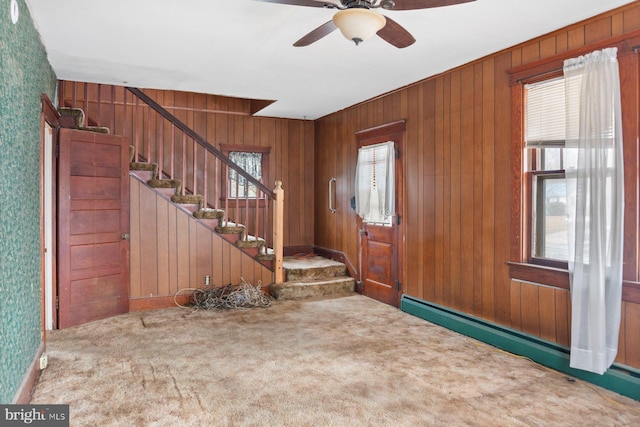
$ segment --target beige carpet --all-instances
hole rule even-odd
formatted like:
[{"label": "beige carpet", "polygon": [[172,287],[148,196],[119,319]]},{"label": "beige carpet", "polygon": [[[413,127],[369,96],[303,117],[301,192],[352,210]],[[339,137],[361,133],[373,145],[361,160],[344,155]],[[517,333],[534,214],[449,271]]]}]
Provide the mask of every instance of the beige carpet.
[{"label": "beige carpet", "polygon": [[565,376],[432,324],[361,295],[324,300],[275,302],[271,308],[245,311],[199,311],[177,308],[132,313],[48,334],[49,365],[40,379],[31,403],[70,403],[71,426],[500,426],[640,426],[640,403],[581,381],[569,382]]}]

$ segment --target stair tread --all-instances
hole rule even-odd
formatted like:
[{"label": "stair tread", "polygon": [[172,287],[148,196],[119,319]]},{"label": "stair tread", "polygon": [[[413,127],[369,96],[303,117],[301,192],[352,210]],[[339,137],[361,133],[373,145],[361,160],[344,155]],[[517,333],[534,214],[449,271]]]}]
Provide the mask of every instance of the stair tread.
[{"label": "stair tread", "polygon": [[350,277],[341,277],[337,278],[332,278],[321,280],[309,280],[292,282],[288,282],[270,285],[270,291],[272,296],[279,300],[288,300],[314,298],[343,295],[350,295],[354,293],[355,285],[355,280]]},{"label": "stair tread", "polygon": [[172,179],[152,179],[147,182],[149,186],[156,188],[175,188],[181,185],[181,181],[180,180]]},{"label": "stair tread", "polygon": [[[199,194],[182,194],[182,180],[158,177],[158,165],[155,163],[139,161],[133,161],[136,156],[135,146],[129,146],[129,168],[132,175],[144,182],[156,192],[168,199],[180,209],[190,214],[208,229],[219,234],[224,239],[231,242],[246,254],[266,266],[270,266],[269,262],[274,260],[273,250],[265,248],[266,242],[264,238],[252,236],[244,236],[246,227],[241,224],[222,220],[226,218],[224,210],[204,206],[204,196]],[[142,178],[151,171],[151,179]]]},{"label": "stair tread", "polygon": [[287,282],[308,279],[316,279],[326,277],[341,277],[347,275],[347,269],[346,264],[319,256],[305,256],[303,257],[286,257],[283,261],[283,269],[284,267]]},{"label": "stair tread", "polygon": [[144,162],[130,162],[130,170],[147,171],[153,171],[157,166],[156,164]]},{"label": "stair tread", "polygon": [[284,282],[284,285],[295,286],[304,286],[327,285],[350,282],[355,282],[355,279],[349,276],[340,276],[336,277],[325,277],[302,279]]},{"label": "stair tread", "polygon": [[195,218],[202,219],[218,219],[218,220],[224,217],[224,211],[218,209],[210,208],[204,208],[197,211],[193,214]]}]

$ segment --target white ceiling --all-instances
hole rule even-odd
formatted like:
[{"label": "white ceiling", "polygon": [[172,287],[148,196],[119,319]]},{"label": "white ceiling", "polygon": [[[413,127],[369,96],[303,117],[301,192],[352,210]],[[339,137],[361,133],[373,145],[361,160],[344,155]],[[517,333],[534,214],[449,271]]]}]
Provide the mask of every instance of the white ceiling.
[{"label": "white ceiling", "polygon": [[377,37],[356,46],[336,31],[308,47],[292,47],[293,43],[313,29],[330,20],[335,10],[287,5],[245,0],[26,0],[57,77],[61,79],[197,92],[244,98],[277,100],[257,115],[290,118],[315,119],[562,27],[631,2],[627,0],[479,0],[470,3],[433,9],[383,12],[407,29],[418,41],[406,49],[397,49]]}]

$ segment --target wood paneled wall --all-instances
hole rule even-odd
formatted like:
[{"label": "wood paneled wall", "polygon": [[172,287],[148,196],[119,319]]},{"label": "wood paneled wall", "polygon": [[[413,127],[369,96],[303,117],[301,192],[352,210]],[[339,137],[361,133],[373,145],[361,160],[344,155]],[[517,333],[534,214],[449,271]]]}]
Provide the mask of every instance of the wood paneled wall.
[{"label": "wood paneled wall", "polygon": [[[640,29],[640,1],[476,61],[383,96],[316,120],[316,158],[315,245],[344,252],[357,266],[359,236],[357,230],[355,213],[350,207],[357,154],[354,132],[400,120],[406,120],[404,163],[405,178],[404,265],[403,290],[409,295],[453,308],[566,345],[569,339],[568,294],[566,290],[511,280],[507,263],[510,259],[512,202],[511,139],[512,104],[508,69],[577,49]],[[635,335],[640,326],[640,304],[628,300],[623,303],[623,318],[618,362],[640,368],[640,346]],[[625,107],[634,135],[625,135],[629,147],[637,143],[638,71],[637,67],[622,79],[629,79],[636,94],[625,98],[636,103]],[[337,179],[337,213],[329,213],[327,183],[332,176]],[[638,259],[637,228],[628,228],[624,251],[633,251],[633,258]],[[632,186],[637,189],[638,167],[626,174]],[[638,224],[638,210],[635,204],[631,211],[630,223]],[[637,267],[626,280],[638,283]]]},{"label": "wood paneled wall", "polygon": [[[251,101],[220,96],[174,91],[144,89],[144,92],[206,139],[209,143],[218,148],[223,144],[263,146],[271,148],[269,159],[269,187],[274,189],[276,180],[282,181],[285,192],[285,223],[284,246],[313,246],[314,213],[313,209],[314,195],[314,125],[313,121],[256,117],[250,115]],[[76,99],[76,106],[84,109],[89,125],[102,125],[116,130],[111,133],[130,137],[132,143],[139,147],[140,153],[145,156],[148,145],[152,151],[155,144],[146,144],[149,138],[160,138],[164,140],[165,151],[170,149],[171,126],[156,126],[156,116],[147,114],[147,107],[143,102],[137,103],[123,87],[76,82],[60,81],[59,105],[71,105],[72,100]],[[200,176],[195,193],[204,194],[203,183]],[[208,187],[208,200],[215,200],[214,185]],[[192,166],[193,152],[187,152],[187,168]],[[179,177],[181,160],[177,158],[175,166]],[[134,134],[133,121],[142,123]],[[201,153],[195,153],[201,163],[204,157]],[[169,171],[170,165],[166,164],[162,168]],[[178,149],[177,157],[182,156]]]},{"label": "wood paneled wall", "polygon": [[264,286],[272,283],[272,272],[204,225],[190,214],[173,204],[165,197],[157,193],[134,177],[130,177],[130,294],[132,309],[136,308],[136,300],[156,298],[164,299],[171,298],[180,290],[186,288],[204,288],[204,277],[208,274],[211,278],[211,286],[217,287],[229,284],[240,284],[242,279],[257,286],[259,280]]}]

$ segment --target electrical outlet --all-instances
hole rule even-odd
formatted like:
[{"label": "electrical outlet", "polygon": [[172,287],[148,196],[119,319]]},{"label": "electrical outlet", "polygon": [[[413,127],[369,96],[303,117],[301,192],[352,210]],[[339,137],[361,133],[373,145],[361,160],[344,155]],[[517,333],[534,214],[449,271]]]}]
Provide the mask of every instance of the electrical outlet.
[{"label": "electrical outlet", "polygon": [[210,284],[210,277],[209,275],[205,275],[204,285],[207,286],[211,285]]},{"label": "electrical outlet", "polygon": [[40,370],[44,370],[47,367],[48,363],[48,358],[46,353],[43,353],[40,357],[39,364],[40,362]]}]

